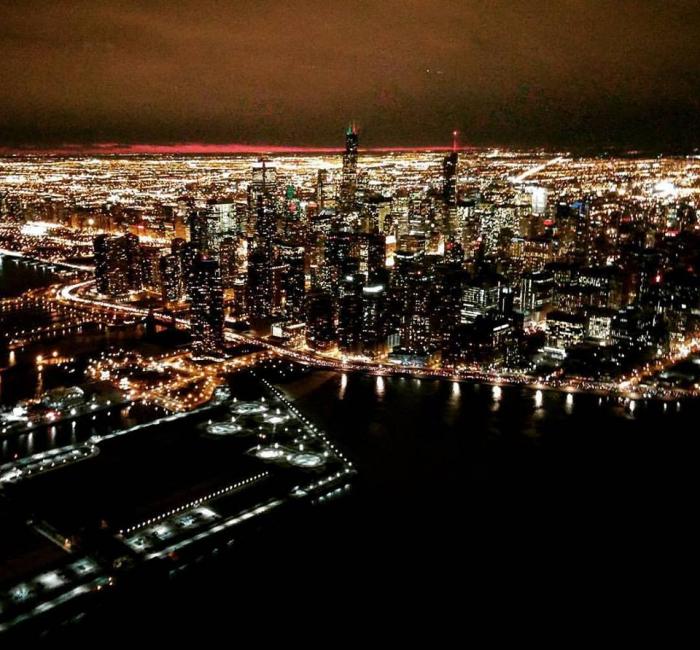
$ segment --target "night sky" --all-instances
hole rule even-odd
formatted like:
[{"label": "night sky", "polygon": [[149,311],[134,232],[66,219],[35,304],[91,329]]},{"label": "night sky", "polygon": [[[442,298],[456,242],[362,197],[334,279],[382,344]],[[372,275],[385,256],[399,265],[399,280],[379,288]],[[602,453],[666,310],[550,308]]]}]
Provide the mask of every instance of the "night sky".
[{"label": "night sky", "polygon": [[449,143],[452,129],[460,129],[462,144],[497,145],[692,148],[700,145],[700,1],[464,0],[291,1],[73,2],[0,2],[0,147],[103,143],[239,143],[305,146],[342,145],[343,126],[352,119],[360,125],[363,146],[428,146]]}]

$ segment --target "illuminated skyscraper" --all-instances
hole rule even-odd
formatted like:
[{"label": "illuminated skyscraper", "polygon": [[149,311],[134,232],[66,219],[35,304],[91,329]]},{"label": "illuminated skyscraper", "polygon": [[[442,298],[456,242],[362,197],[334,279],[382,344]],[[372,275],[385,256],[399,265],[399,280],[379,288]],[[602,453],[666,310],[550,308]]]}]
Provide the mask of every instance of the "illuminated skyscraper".
[{"label": "illuminated skyscraper", "polygon": [[[270,237],[274,236],[276,225],[276,204],[278,191],[277,182],[277,170],[264,157],[253,163],[251,181],[248,188],[248,208],[247,233],[252,236],[269,232]],[[264,219],[265,223],[261,225],[257,223],[260,216],[261,205],[265,207],[266,212],[265,216],[271,215],[271,219]]]},{"label": "illuminated skyscraper", "polygon": [[202,254],[210,254],[218,252],[221,236],[221,215],[210,206],[204,208],[192,209],[189,214],[190,241]]},{"label": "illuminated skyscraper", "polygon": [[420,254],[403,251],[397,251],[395,258],[396,264],[392,276],[392,298],[390,318],[395,322],[399,329],[401,347],[410,354],[423,353],[430,347],[429,297],[430,289],[429,278],[420,259]]},{"label": "illuminated skyscraper", "polygon": [[272,238],[274,234],[274,214],[264,196],[258,194],[258,205],[256,225],[256,234],[248,244],[248,281],[247,286],[248,292],[247,301],[250,318],[266,318],[272,315],[273,301],[273,257],[274,251]]},{"label": "illuminated skyscraper", "polygon": [[274,239],[276,232],[276,217],[273,194],[274,186],[272,170],[264,160],[256,164],[253,171],[250,199],[255,201],[255,226],[254,235],[248,244],[248,267],[247,300],[249,316],[254,319],[265,319],[273,314],[274,296],[273,267],[274,263]]},{"label": "illuminated skyscraper", "polygon": [[458,154],[456,150],[452,150],[443,160],[443,186],[442,190],[444,215],[444,220],[443,231],[446,237],[453,237],[458,235],[457,186],[457,176]]},{"label": "illuminated skyscraper", "polygon": [[238,256],[239,242],[238,238],[229,236],[222,239],[219,248],[219,262],[223,289],[232,289],[237,279],[238,271]]},{"label": "illuminated skyscraper", "polygon": [[252,177],[251,188],[253,192],[258,193],[263,192],[269,194],[274,194],[277,182],[277,169],[264,158],[260,158],[257,162],[253,163],[252,170]]},{"label": "illuminated skyscraper", "polygon": [[362,330],[362,351],[364,355],[374,358],[381,356],[386,352],[386,315],[387,309],[386,290],[384,285],[377,284],[363,287],[362,294],[363,299]]},{"label": "illuminated skyscraper", "polygon": [[324,266],[322,276],[323,289],[330,292],[335,297],[339,297],[340,284],[343,277],[356,271],[359,267],[359,260],[353,256],[355,239],[350,232],[335,232],[328,235],[325,241]]},{"label": "illuminated skyscraper", "polygon": [[307,296],[306,305],[306,340],[309,347],[319,350],[329,350],[335,343],[335,314],[333,297],[329,293],[321,291],[314,291]]},{"label": "illuminated skyscraper", "polygon": [[319,212],[329,206],[329,202],[332,202],[331,198],[329,194],[330,188],[328,181],[328,171],[325,169],[318,170],[316,192],[316,203],[317,201]]},{"label": "illuminated skyscraper", "polygon": [[520,311],[532,320],[540,320],[543,313],[551,304],[553,297],[554,277],[548,270],[523,274],[521,282],[520,305]]},{"label": "illuminated skyscraper", "polygon": [[340,190],[340,210],[344,220],[347,221],[350,214],[356,210],[357,174],[358,142],[358,134],[354,124],[347,128],[345,139],[345,152],[343,156],[341,185]]},{"label": "illuminated skyscraper", "polygon": [[250,318],[257,319],[269,318],[272,314],[273,300],[273,269],[271,261],[271,254],[266,247],[257,245],[254,240],[249,242],[247,271],[246,302]]},{"label": "illuminated skyscraper", "polygon": [[453,265],[441,264],[430,268],[429,272],[430,284],[429,312],[431,345],[436,349],[445,349],[449,344],[460,316],[461,292],[462,281],[464,274],[461,270]]},{"label": "illuminated skyscraper", "polygon": [[211,211],[216,228],[212,234],[215,239],[220,241],[222,237],[229,236],[235,234],[239,231],[239,226],[236,211],[236,206],[232,200],[209,200],[207,208]]},{"label": "illuminated skyscraper", "polygon": [[131,290],[138,290],[142,288],[142,259],[138,236],[127,234],[117,237],[99,235],[93,239],[93,247],[95,259],[95,268],[96,286],[99,293],[116,296],[125,294]]},{"label": "illuminated skyscraper", "polygon": [[476,277],[464,279],[461,286],[460,323],[473,323],[478,317],[487,315],[490,311],[498,308],[501,291],[503,284],[503,278],[494,274],[483,274]]},{"label": "illuminated skyscraper", "polygon": [[365,270],[364,266],[366,265],[367,278],[369,283],[384,282],[386,279],[386,236],[379,233],[374,233],[361,236],[362,250],[362,270]]},{"label": "illuminated skyscraper", "polygon": [[147,246],[140,246],[141,276],[141,282],[142,286],[148,289],[156,291],[160,290],[161,284],[161,273],[160,260],[162,256],[162,252],[159,247]]},{"label": "illuminated skyscraper", "polygon": [[338,324],[338,347],[341,352],[353,354],[359,354],[361,350],[363,310],[362,290],[365,283],[365,276],[359,273],[344,276],[341,283],[341,295],[339,303]]},{"label": "illuminated skyscraper", "polygon": [[110,284],[109,271],[109,236],[103,234],[95,237],[93,241],[93,245],[95,269],[96,287],[98,293],[105,295],[109,293]]},{"label": "illuminated skyscraper", "polygon": [[282,280],[282,288],[284,295],[284,312],[286,316],[295,320],[302,320],[305,312],[305,251],[303,247],[283,246],[280,249],[280,262],[283,267]]},{"label": "illuminated skyscraper", "polygon": [[181,300],[184,293],[184,289],[181,258],[177,254],[171,253],[160,258],[161,289],[163,301],[166,303],[177,302]]},{"label": "illuminated skyscraper", "polygon": [[194,358],[205,358],[218,355],[223,349],[224,315],[223,292],[218,263],[214,259],[200,258],[195,261],[192,272],[191,321],[192,343],[192,353]]},{"label": "illuminated skyscraper", "polygon": [[492,208],[485,213],[482,217],[481,224],[481,236],[484,246],[484,251],[487,256],[492,256],[498,253],[499,244],[505,240],[509,240],[520,232],[520,216],[517,209],[511,205],[504,205]]},{"label": "illuminated skyscraper", "polygon": [[544,215],[547,208],[548,195],[547,188],[536,186],[531,188],[531,205],[532,213],[536,215]]}]

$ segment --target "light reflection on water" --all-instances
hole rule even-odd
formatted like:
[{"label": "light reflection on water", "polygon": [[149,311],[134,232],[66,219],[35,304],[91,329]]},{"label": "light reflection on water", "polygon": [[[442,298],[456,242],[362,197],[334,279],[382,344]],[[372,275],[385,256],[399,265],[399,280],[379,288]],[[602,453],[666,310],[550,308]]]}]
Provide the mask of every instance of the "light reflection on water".
[{"label": "light reflection on water", "polygon": [[496,412],[499,409],[502,396],[502,390],[500,386],[496,385],[493,386],[491,391],[492,397],[492,403],[491,408],[492,412]]},{"label": "light reflection on water", "polygon": [[375,388],[377,396],[381,399],[384,395],[385,391],[385,380],[383,376],[379,375],[376,378]]},{"label": "light reflection on water", "polygon": [[567,414],[571,414],[573,410],[574,402],[574,397],[573,393],[567,393],[565,401],[565,411]]}]

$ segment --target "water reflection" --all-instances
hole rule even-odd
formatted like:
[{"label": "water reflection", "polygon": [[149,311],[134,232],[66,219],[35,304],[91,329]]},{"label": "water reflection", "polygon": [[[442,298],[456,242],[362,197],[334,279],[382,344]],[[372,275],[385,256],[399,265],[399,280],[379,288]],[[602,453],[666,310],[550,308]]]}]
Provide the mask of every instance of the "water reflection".
[{"label": "water reflection", "polygon": [[567,414],[571,414],[573,410],[574,400],[574,396],[571,392],[566,395],[565,404],[565,410]]},{"label": "water reflection", "polygon": [[383,397],[385,390],[385,381],[383,376],[379,375],[376,378],[375,392],[379,398]]},{"label": "water reflection", "polygon": [[454,407],[459,406],[461,394],[461,387],[459,382],[455,381],[452,384],[452,388],[449,400],[450,406]]},{"label": "water reflection", "polygon": [[497,412],[500,406],[500,402],[502,397],[502,391],[501,387],[496,385],[492,387],[492,399],[491,412]]},{"label": "water reflection", "polygon": [[35,396],[40,397],[44,392],[44,381],[43,370],[42,366],[38,366],[36,375],[36,379]]}]

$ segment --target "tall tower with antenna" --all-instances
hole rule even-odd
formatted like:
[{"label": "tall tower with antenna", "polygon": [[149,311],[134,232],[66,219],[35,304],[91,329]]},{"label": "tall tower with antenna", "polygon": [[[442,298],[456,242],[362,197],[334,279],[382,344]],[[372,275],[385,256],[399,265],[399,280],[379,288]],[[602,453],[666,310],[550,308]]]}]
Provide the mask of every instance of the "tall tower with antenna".
[{"label": "tall tower with antenna", "polygon": [[457,211],[457,175],[458,157],[457,142],[458,132],[453,130],[452,150],[443,158],[443,183],[442,192],[444,208],[444,233],[445,237],[456,235],[458,226]]},{"label": "tall tower with antenna", "polygon": [[340,188],[340,208],[343,219],[347,219],[350,214],[356,210],[357,173],[358,143],[358,133],[356,125],[353,123],[346,128],[345,139],[345,151],[343,155],[341,187]]}]

